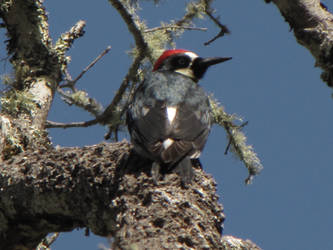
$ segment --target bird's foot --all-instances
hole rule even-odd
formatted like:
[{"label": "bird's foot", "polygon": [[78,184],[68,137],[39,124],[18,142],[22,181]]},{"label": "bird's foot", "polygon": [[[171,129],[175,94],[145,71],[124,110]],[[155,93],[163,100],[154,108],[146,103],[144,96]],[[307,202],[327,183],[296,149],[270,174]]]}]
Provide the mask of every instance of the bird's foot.
[{"label": "bird's foot", "polygon": [[184,159],[180,161],[176,167],[174,168],[174,172],[175,172],[180,176],[181,180],[181,184],[184,188],[188,188],[188,185],[190,185],[194,176],[194,171],[193,173],[192,165],[191,161],[189,157],[185,157]]},{"label": "bird's foot", "polygon": [[152,178],[155,185],[158,185],[158,181],[159,181],[161,177],[161,172],[160,174],[161,168],[161,167],[159,163],[155,162],[154,161],[152,165],[151,172]]}]

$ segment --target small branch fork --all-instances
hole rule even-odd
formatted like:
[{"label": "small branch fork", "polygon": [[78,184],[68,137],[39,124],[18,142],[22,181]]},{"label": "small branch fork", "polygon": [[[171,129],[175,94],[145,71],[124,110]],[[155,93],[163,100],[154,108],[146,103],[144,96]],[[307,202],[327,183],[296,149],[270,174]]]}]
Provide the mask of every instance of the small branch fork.
[{"label": "small branch fork", "polygon": [[208,0],[205,0],[206,7],[205,10],[206,15],[220,28],[220,32],[214,37],[208,41],[203,44],[206,46],[207,46],[211,44],[213,42],[219,38],[224,36],[226,34],[230,34],[230,32],[226,25],[224,25],[219,21],[219,17],[214,17],[213,13],[213,9],[210,7],[209,2]]},{"label": "small branch fork", "polygon": [[[58,91],[58,92],[66,98],[67,98],[65,92],[60,89],[64,88],[71,88],[73,92],[77,92],[77,90],[75,87],[76,82],[81,79],[86,72],[90,69],[104,56],[111,50],[111,46],[108,46],[105,50],[96,57],[82,72],[73,80],[68,71],[65,72],[67,81],[65,84],[59,86]],[[91,126],[97,124],[101,120],[100,118],[96,118],[88,121],[82,122],[65,123],[55,122],[47,120],[46,123],[45,127],[48,128],[63,128],[82,127],[86,127]],[[95,112],[90,112],[93,113]]]},{"label": "small branch fork", "polygon": [[[119,0],[108,0],[112,5],[120,14],[126,23],[129,30],[132,34],[135,40],[136,46],[138,51],[138,55],[135,58],[127,74],[121,84],[115,96],[109,105],[107,106],[102,114],[91,120],[82,122],[65,123],[61,123],[49,121],[46,122],[46,128],[61,128],[82,127],[86,127],[94,125],[98,123],[105,124],[109,121],[113,119],[116,107],[118,106],[125,92],[128,88],[131,81],[135,80],[137,72],[140,66],[143,59],[147,56],[152,61],[151,55],[149,52],[148,47],[136,22],[135,18],[125,7]],[[75,91],[74,87],[76,82],[92,67],[106,54],[109,52],[110,48],[109,47],[104,51],[73,80],[72,80],[68,73],[68,82],[60,87],[62,88],[68,87]],[[110,134],[110,131],[107,135],[107,138]]]}]

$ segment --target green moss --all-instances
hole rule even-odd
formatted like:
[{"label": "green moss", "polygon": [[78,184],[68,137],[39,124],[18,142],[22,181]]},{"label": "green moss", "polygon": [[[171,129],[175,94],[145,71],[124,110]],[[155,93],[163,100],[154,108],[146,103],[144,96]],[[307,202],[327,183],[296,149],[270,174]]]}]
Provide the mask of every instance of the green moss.
[{"label": "green moss", "polygon": [[0,10],[3,11],[8,11],[13,4],[13,0],[8,0],[6,1],[2,1],[1,5],[0,6]]},{"label": "green moss", "polygon": [[32,97],[34,97],[32,95],[24,91],[19,91],[12,89],[4,94],[0,99],[1,106],[2,108],[2,112],[15,116],[18,114],[23,112],[30,115],[32,110],[36,109],[37,104],[33,101]]},{"label": "green moss", "polygon": [[4,74],[2,75],[1,76],[1,83],[8,86],[12,86],[14,83],[15,82],[14,77],[9,74]]},{"label": "green moss", "polygon": [[236,125],[236,122],[244,122],[241,118],[233,114],[232,115],[225,112],[223,107],[212,97],[210,97],[211,113],[213,122],[221,126],[226,130],[229,143],[226,152],[227,152],[230,145],[230,149],[234,154],[234,155],[242,161],[248,170],[249,174],[248,178],[245,180],[246,184],[251,183],[253,176],[259,174],[263,167],[259,159],[252,146],[247,144],[247,139],[244,133],[241,131],[246,122],[241,125]]},{"label": "green moss", "polygon": [[23,152],[23,148],[22,145],[18,139],[14,136],[10,136],[10,137],[5,138],[3,148],[2,154],[3,160],[7,160],[8,159],[12,156],[17,154]]}]

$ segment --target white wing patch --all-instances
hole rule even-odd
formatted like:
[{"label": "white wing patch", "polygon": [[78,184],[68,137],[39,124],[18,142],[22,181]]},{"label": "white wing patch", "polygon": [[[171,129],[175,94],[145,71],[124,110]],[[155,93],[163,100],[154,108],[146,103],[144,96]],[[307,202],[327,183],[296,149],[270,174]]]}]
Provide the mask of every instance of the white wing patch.
[{"label": "white wing patch", "polygon": [[177,110],[176,107],[167,107],[166,112],[167,110],[167,117],[169,121],[170,125],[172,123],[175,118]]},{"label": "white wing patch", "polygon": [[197,151],[193,153],[190,157],[192,159],[196,159],[200,157],[201,153],[200,151]]},{"label": "white wing patch", "polygon": [[163,145],[164,149],[166,149],[172,145],[174,141],[175,140],[173,140],[169,138],[163,141]]},{"label": "white wing patch", "polygon": [[149,111],[149,108],[145,107],[144,108],[143,106],[142,111],[143,116],[146,116]]}]

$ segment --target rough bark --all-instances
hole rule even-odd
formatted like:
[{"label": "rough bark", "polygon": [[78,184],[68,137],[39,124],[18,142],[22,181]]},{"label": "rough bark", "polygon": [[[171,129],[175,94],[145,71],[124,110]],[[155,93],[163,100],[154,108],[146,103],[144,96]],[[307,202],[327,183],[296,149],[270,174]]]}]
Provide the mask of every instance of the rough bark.
[{"label": "rough bark", "polygon": [[49,232],[60,231],[69,231],[79,227],[87,227],[95,234],[103,236],[114,236],[114,249],[128,249],[133,246],[137,249],[173,249],[181,247],[199,249],[224,249],[221,240],[222,223],[224,219],[221,206],[215,193],[215,181],[200,169],[196,168],[195,182],[186,189],[181,187],[179,177],[174,174],[169,174],[156,186],[148,173],[150,168],[138,167],[137,158],[129,157],[130,145],[126,142],[111,144],[102,144],[81,148],[61,148],[45,151],[38,151],[24,152],[3,164],[0,176],[0,249],[34,248]]},{"label": "rough bark", "polygon": [[10,61],[13,66],[15,77],[11,83],[11,89],[4,94],[1,99],[2,113],[0,119],[0,127],[4,127],[8,128],[0,134],[0,138],[2,153],[0,161],[25,150],[29,147],[34,148],[43,145],[47,147],[49,143],[44,131],[45,121],[51,105],[56,85],[61,80],[61,56],[53,50],[48,31],[47,17],[41,1],[31,1],[18,0],[14,1],[2,1],[0,5],[0,17],[2,18],[4,27],[6,27],[8,36],[7,47],[8,54],[11,55]]},{"label": "rough bark", "polygon": [[7,49],[14,72],[14,77],[10,85],[11,89],[3,94],[1,98],[1,104],[0,127],[4,127],[7,129],[1,131],[0,136],[1,150],[0,164],[2,159],[6,159],[29,148],[48,147],[51,146],[44,130],[47,116],[52,103],[55,91],[61,79],[68,60],[65,54],[75,39],[83,35],[83,31],[84,24],[77,25],[72,29],[61,37],[54,47],[49,36],[47,15],[41,0],[5,0],[0,2],[0,16],[3,21],[3,25],[7,30]]},{"label": "rough bark", "polygon": [[231,237],[221,237],[224,215],[216,193],[216,185],[213,179],[202,171],[199,167],[195,168],[195,181],[187,188],[182,188],[178,176],[174,174],[169,174],[156,186],[150,176],[150,164],[130,154],[131,146],[126,142],[98,145],[80,148],[53,148],[48,139],[45,129],[45,121],[52,102],[55,90],[61,80],[67,64],[65,53],[75,39],[83,34],[84,22],[80,22],[60,38],[54,47],[49,39],[47,17],[41,0],[5,0],[0,3],[0,15],[8,32],[7,48],[15,73],[11,88],[2,97],[0,120],[0,210],[0,249],[34,249],[48,233],[70,231],[78,227],[85,227],[100,236],[110,236],[114,238],[113,249],[247,249],[250,242]]},{"label": "rough bark", "polygon": [[13,86],[16,91],[24,91],[24,95],[30,99],[30,102],[35,104],[34,112],[28,112],[24,109],[17,109],[16,116],[20,119],[28,120],[35,129],[40,130],[44,128],[45,121],[52,101],[56,84],[61,78],[60,66],[57,54],[52,51],[51,40],[49,36],[47,18],[45,11],[40,1],[31,1],[17,0],[15,1],[4,1],[1,5],[0,15],[3,20],[8,32],[9,39],[7,45],[7,50],[12,56],[10,59],[15,71],[15,82]]},{"label": "rough bark", "polygon": [[291,29],[293,30],[296,38],[299,43],[308,49],[316,60],[316,66],[319,66],[323,71],[321,75],[322,80],[328,84],[328,86],[333,87],[333,16],[319,0],[277,0],[267,1],[265,2],[273,2],[279,9],[282,15],[289,24]]}]

